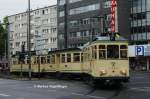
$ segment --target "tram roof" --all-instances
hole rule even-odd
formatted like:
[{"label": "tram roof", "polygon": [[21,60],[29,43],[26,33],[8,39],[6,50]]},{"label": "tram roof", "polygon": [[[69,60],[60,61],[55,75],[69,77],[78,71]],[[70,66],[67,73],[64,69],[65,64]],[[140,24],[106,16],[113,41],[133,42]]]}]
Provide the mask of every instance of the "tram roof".
[{"label": "tram roof", "polygon": [[111,41],[109,36],[104,36],[106,37],[97,37],[92,41],[101,41],[114,42],[127,42],[128,40],[122,37],[118,37],[120,38],[116,37],[115,40],[116,41]]},{"label": "tram roof", "polygon": [[70,48],[66,49],[58,50],[53,51],[49,51],[49,53],[47,54],[58,53],[68,52],[77,51],[81,51],[81,49],[79,48]]}]

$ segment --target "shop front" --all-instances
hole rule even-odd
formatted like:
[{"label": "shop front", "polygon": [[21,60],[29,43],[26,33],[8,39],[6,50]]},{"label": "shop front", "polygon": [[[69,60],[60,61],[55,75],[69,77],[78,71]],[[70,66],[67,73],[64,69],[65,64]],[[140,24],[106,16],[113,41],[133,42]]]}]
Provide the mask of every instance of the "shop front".
[{"label": "shop front", "polygon": [[130,65],[131,70],[137,70],[146,71],[150,71],[150,45],[131,45],[133,46],[129,46],[129,52],[128,50],[129,55]]}]

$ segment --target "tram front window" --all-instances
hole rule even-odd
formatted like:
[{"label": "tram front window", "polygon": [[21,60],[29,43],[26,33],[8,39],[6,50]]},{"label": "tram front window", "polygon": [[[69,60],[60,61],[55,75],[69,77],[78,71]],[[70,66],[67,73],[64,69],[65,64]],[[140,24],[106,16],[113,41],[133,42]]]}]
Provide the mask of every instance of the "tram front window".
[{"label": "tram front window", "polygon": [[124,58],[123,59],[127,58],[127,46],[125,45],[121,45],[120,48],[120,58]]},{"label": "tram front window", "polygon": [[107,58],[110,59],[115,59],[119,58],[119,46],[117,45],[108,45],[107,48]]},{"label": "tram front window", "polygon": [[74,53],[73,60],[74,58],[74,62],[80,62],[80,53]]}]

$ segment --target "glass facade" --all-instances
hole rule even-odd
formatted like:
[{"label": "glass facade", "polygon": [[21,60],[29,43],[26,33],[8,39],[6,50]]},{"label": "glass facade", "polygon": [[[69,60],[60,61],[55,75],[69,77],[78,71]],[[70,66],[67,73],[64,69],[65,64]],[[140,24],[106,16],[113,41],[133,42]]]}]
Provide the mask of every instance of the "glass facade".
[{"label": "glass facade", "polygon": [[150,5],[149,7],[150,3],[150,0],[131,0],[131,39],[135,41],[143,41],[150,40]]}]

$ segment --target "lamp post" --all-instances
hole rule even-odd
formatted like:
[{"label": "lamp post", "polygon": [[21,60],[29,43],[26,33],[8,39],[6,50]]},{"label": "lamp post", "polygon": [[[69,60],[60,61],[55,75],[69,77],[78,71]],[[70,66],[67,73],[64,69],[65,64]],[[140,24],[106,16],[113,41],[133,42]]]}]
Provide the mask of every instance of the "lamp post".
[{"label": "lamp post", "polygon": [[31,26],[30,19],[31,21],[30,14],[30,0],[28,0],[28,10],[27,14],[28,12],[27,21],[28,24],[27,29],[27,42],[28,52],[28,56],[29,70],[29,79],[30,81],[32,77],[31,66],[31,29],[30,24]]}]

